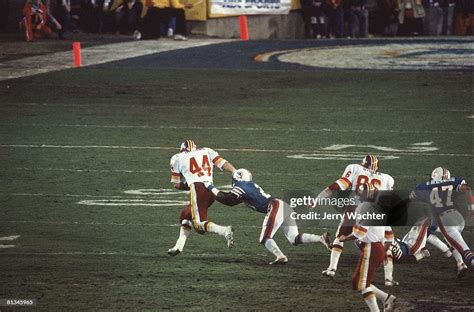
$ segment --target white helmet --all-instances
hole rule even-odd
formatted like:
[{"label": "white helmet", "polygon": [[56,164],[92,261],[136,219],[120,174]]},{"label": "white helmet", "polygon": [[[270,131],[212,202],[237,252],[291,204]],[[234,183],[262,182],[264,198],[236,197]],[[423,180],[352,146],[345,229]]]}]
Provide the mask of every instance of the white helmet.
[{"label": "white helmet", "polygon": [[235,171],[232,176],[232,184],[235,184],[236,181],[252,181],[252,175],[250,171],[246,169],[239,169]]},{"label": "white helmet", "polygon": [[431,174],[431,179],[435,181],[439,181],[446,180],[450,179],[451,177],[450,173],[448,169],[443,167],[438,167],[434,169]]}]

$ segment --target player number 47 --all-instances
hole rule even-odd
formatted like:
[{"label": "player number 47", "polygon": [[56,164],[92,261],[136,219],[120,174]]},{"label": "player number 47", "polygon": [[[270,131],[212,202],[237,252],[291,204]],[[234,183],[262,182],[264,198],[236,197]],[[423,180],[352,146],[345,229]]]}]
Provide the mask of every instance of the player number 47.
[{"label": "player number 47", "polygon": [[445,206],[450,207],[448,206],[453,206],[452,196],[453,186],[451,185],[448,185],[444,186],[433,188],[430,194],[430,200],[432,204],[439,208],[443,206],[443,202],[439,194],[439,190],[440,188],[442,192],[446,192],[446,199]]},{"label": "player number 47", "polygon": [[211,176],[211,166],[208,158],[206,154],[203,157],[201,166],[199,166],[195,158],[195,157],[190,158],[190,162],[189,167],[190,167],[190,171],[192,174],[196,174],[200,177],[204,175],[207,170],[207,176]]}]

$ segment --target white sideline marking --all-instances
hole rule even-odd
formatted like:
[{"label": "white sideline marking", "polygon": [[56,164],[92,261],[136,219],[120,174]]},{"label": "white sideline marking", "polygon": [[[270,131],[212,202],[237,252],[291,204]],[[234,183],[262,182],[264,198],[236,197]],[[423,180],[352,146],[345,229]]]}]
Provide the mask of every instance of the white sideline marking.
[{"label": "white sideline marking", "polygon": [[175,129],[180,130],[184,129],[195,130],[212,130],[247,131],[290,132],[331,132],[354,133],[426,133],[431,134],[435,133],[444,134],[459,134],[472,133],[469,131],[435,131],[437,130],[429,131],[423,130],[419,131],[415,130],[373,129],[341,129],[319,128],[321,129],[311,128],[307,129],[301,128],[270,128],[248,127],[213,127],[191,126],[160,126],[138,125],[100,125],[60,124],[35,124],[37,123],[29,124],[8,124],[0,124],[4,126],[44,127],[56,127],[79,128],[100,128],[123,129]]},{"label": "white sideline marking", "polygon": [[[0,224],[4,223],[5,224],[32,224],[55,225],[61,225],[94,226],[120,226],[143,227],[179,227],[181,224],[172,224],[150,223],[118,223],[110,222],[112,223],[94,222],[79,222],[57,221],[42,221],[20,220],[13,220],[11,221],[0,221]],[[261,228],[261,225],[233,225],[237,228]],[[324,228],[318,228],[321,229],[326,229]]]},{"label": "white sideline marking", "polygon": [[467,116],[467,118],[474,119],[474,115],[469,115],[471,116]]},{"label": "white sideline marking", "polygon": [[[89,173],[87,172],[98,173],[162,173],[164,172],[169,173],[169,170],[141,170],[119,169],[109,169],[111,170],[103,169],[84,169],[62,168],[40,168],[42,167],[34,168],[30,168],[22,167],[20,168],[11,168],[12,170],[35,171],[41,170],[42,171],[51,171],[74,172],[84,172]],[[9,169],[4,169],[7,170]]]},{"label": "white sideline marking", "polygon": [[111,195],[88,195],[68,194],[59,194],[39,193],[0,193],[0,196],[31,196],[36,197],[34,196],[43,197],[79,197],[100,198],[105,198],[103,197],[112,198],[123,198],[123,196]]},{"label": "white sideline marking", "polygon": [[434,142],[422,142],[420,143],[415,143],[411,144],[411,146],[406,149],[399,149],[385,146],[367,145],[345,144],[334,144],[330,146],[323,148],[323,150],[332,151],[338,151],[349,148],[356,148],[373,149],[381,151],[390,152],[431,152],[439,150],[437,147],[430,146]]},{"label": "white sideline marking", "polygon": [[[209,45],[229,42],[234,40],[214,39],[194,39],[187,41],[177,42],[169,40],[134,41],[110,44],[85,48],[82,49],[82,53],[83,67],[147,55],[169,51],[178,50]],[[3,62],[0,68],[0,81],[5,80],[35,75],[55,71],[69,69],[73,68],[72,64],[72,51],[60,52],[14,60]]]},{"label": "white sideline marking", "polygon": [[[18,252],[2,253],[2,255],[27,256],[92,256],[112,256],[135,257],[151,257],[164,256],[172,258],[166,255],[166,251],[153,253],[130,253],[109,251],[99,252],[77,252],[71,251],[69,252]],[[220,257],[228,258],[237,257],[247,257],[250,255],[247,253],[235,253],[229,254],[224,252],[222,253],[186,253],[187,256],[202,257],[211,257],[215,258]],[[263,255],[258,253],[254,256],[261,256]]]},{"label": "white sideline marking", "polygon": [[81,200],[76,204],[91,206],[136,206],[157,207],[180,206],[184,206],[190,203],[187,201],[160,199],[155,200],[151,199],[97,199],[95,200]]},{"label": "white sideline marking", "polygon": [[0,241],[12,241],[17,239],[21,236],[19,235],[14,235],[12,236],[0,237]]},{"label": "white sideline marking", "polygon": [[[176,147],[150,146],[121,146],[85,145],[81,146],[75,145],[65,145],[35,144],[0,144],[0,148],[49,148],[72,149],[123,149],[166,150],[176,150]],[[214,148],[217,150],[222,151],[245,152],[277,153],[323,153],[329,151],[321,150],[289,150],[267,149],[255,149],[249,148],[245,149],[225,148]],[[407,150],[402,152],[395,152],[399,155],[409,155],[413,156],[417,155],[424,156],[431,156],[462,157],[472,157],[472,154],[435,153],[421,153],[420,151],[414,150],[411,151]],[[378,153],[378,157],[384,155],[383,153]]]},{"label": "white sideline marking", "polygon": [[[157,109],[187,109],[185,110],[194,109],[206,109],[204,110],[212,109],[217,110],[215,109],[229,110],[229,107],[223,106],[195,105],[159,105],[121,104],[108,103],[108,107],[138,108]],[[393,108],[393,109],[374,106],[372,107],[331,107],[331,111],[364,111],[362,112],[371,111],[381,111],[385,112],[390,111],[404,111],[433,112],[433,108]],[[4,105],[25,106],[42,106],[46,107],[51,106],[57,106],[82,109],[84,107],[98,108],[95,103],[72,104],[52,103],[19,102],[21,103],[4,103]],[[246,111],[250,109],[256,109],[256,108],[268,110],[278,108],[271,106],[240,106],[238,107],[232,107],[233,110],[241,110]],[[472,113],[471,109],[446,108],[444,109],[437,109],[437,112],[452,112],[454,113],[463,112]],[[312,107],[311,111],[322,111],[327,112],[328,109],[323,107]],[[263,90],[276,90],[273,88],[269,88],[267,89],[260,89]]]},{"label": "white sideline marking", "polygon": [[[317,153],[313,154],[308,154],[290,155],[286,157],[289,158],[298,159],[313,160],[357,160],[361,159],[366,155],[364,154],[330,154]],[[379,158],[386,160],[391,160],[401,158],[398,156],[388,155],[386,156],[379,156]]]},{"label": "white sideline marking", "polygon": [[0,249],[14,248],[16,246],[14,245],[6,245],[0,244]]},{"label": "white sideline marking", "polygon": [[151,196],[172,195],[178,195],[187,194],[187,191],[182,191],[170,189],[139,189],[135,190],[127,190],[122,193],[133,195],[137,195],[146,196],[151,195]]}]

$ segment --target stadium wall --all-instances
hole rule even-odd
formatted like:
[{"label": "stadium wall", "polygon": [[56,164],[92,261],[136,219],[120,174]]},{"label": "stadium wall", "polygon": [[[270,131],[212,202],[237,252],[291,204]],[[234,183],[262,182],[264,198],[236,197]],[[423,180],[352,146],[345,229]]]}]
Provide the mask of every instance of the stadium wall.
[{"label": "stadium wall", "polygon": [[[292,10],[289,15],[254,15],[248,16],[249,35],[250,39],[298,39],[304,37],[303,28],[303,24],[299,10]],[[189,27],[192,34],[223,38],[239,38],[240,34],[238,17],[223,17],[219,18],[211,18],[204,21],[189,21]],[[443,17],[442,9],[436,8],[425,9],[427,14],[424,20],[424,35],[437,36],[441,35],[442,28],[439,23],[442,23]],[[8,4],[8,10],[9,12],[7,30],[9,32],[18,32],[18,24],[21,18],[22,10],[25,0],[0,0],[3,5]],[[450,12],[447,24],[452,25],[452,21],[453,8],[450,8]]]},{"label": "stadium wall", "polygon": [[[292,39],[304,37],[303,22],[299,11],[293,11],[288,15],[247,15],[249,35],[249,39]],[[202,22],[189,22],[192,34],[196,34],[222,38],[240,38],[240,33],[239,18],[235,16],[233,17],[226,17],[209,19]]]}]

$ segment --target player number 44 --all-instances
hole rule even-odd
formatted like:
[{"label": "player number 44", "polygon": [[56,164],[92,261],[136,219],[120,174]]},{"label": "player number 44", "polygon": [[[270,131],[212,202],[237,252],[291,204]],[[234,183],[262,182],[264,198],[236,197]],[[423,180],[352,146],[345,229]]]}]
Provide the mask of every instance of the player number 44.
[{"label": "player number 44", "polygon": [[189,167],[190,167],[190,171],[192,174],[196,174],[200,177],[201,177],[207,173],[208,176],[211,176],[211,166],[208,158],[206,154],[203,157],[201,166],[199,166],[195,158],[195,157],[190,158],[190,162]]}]

